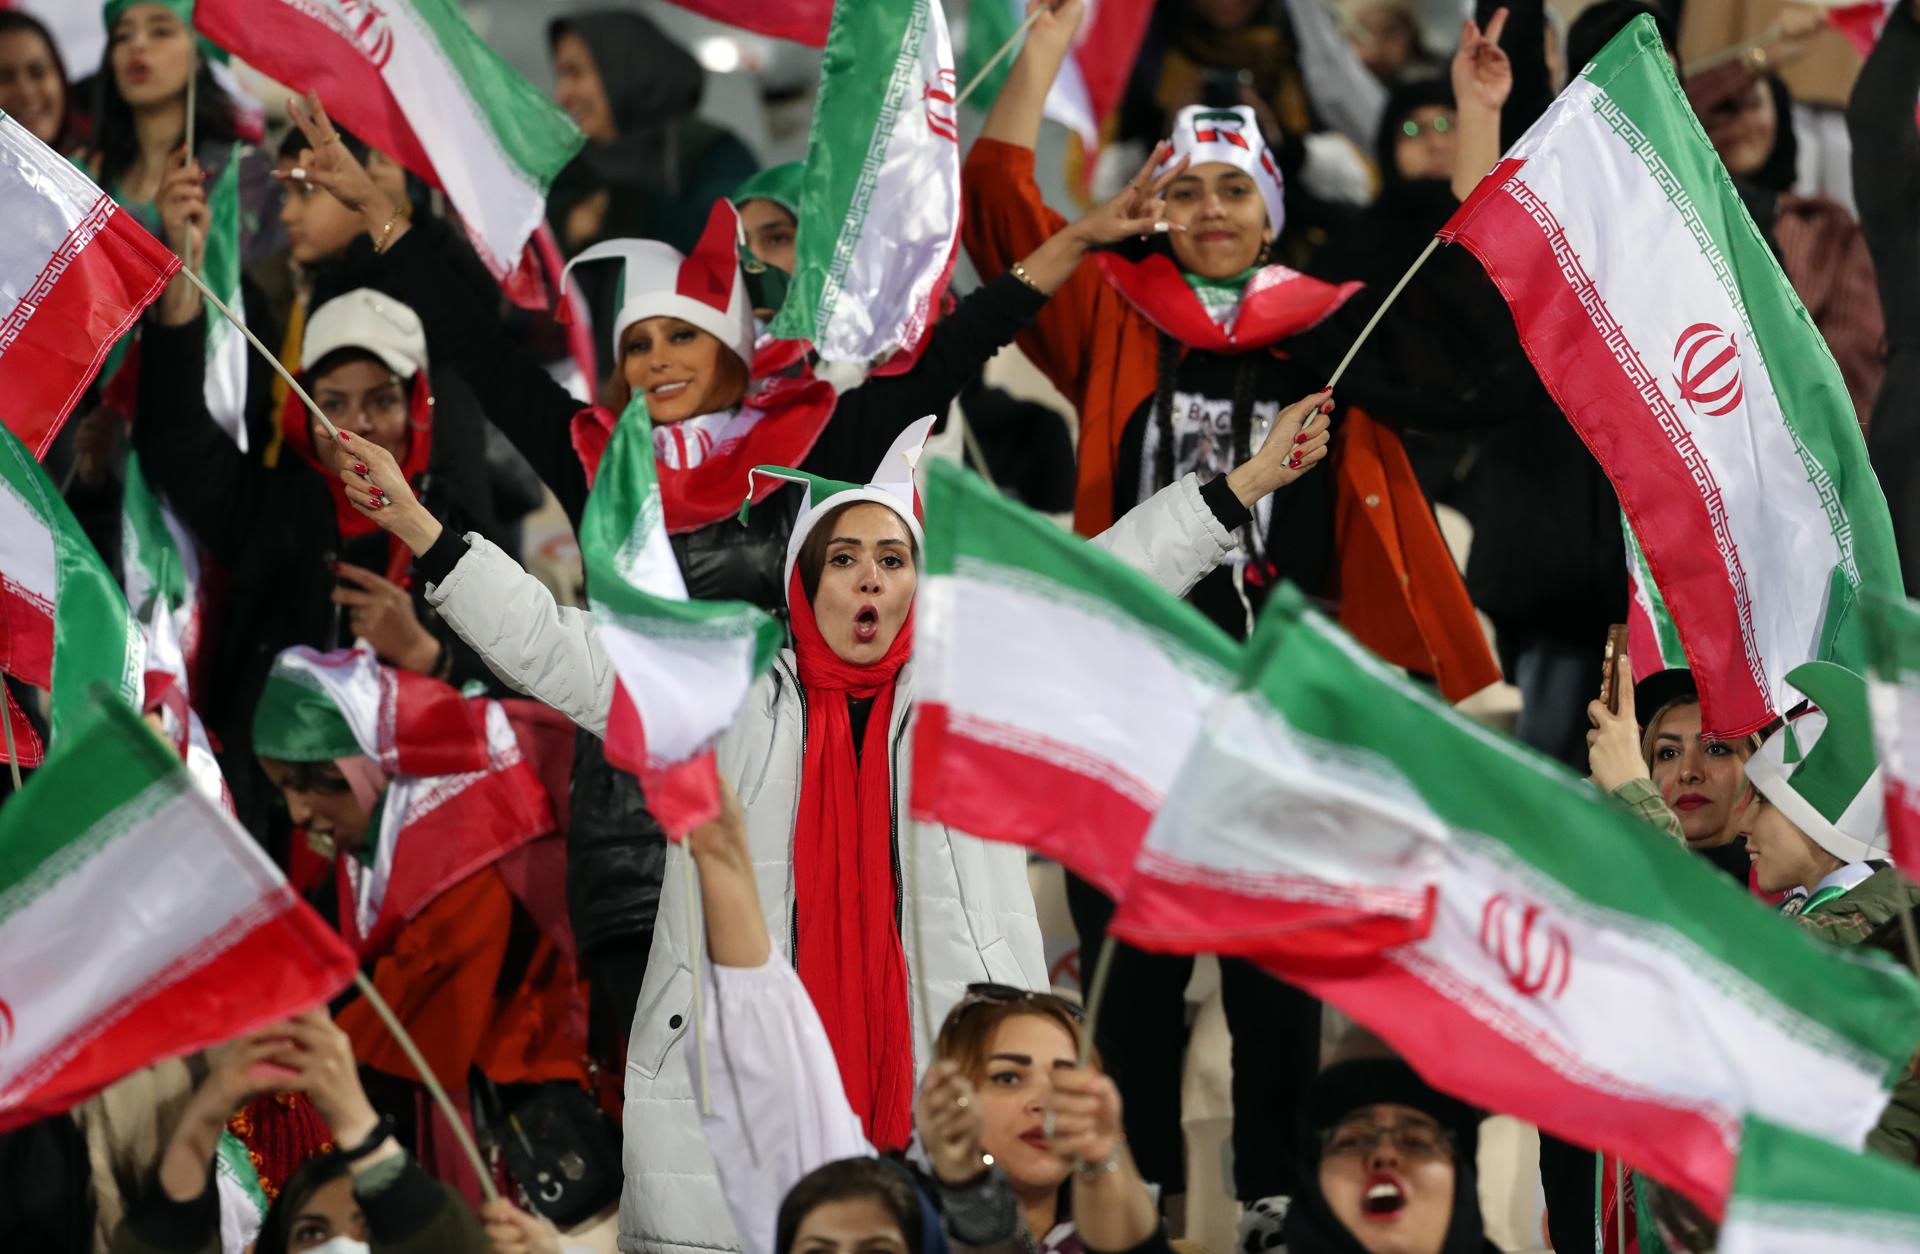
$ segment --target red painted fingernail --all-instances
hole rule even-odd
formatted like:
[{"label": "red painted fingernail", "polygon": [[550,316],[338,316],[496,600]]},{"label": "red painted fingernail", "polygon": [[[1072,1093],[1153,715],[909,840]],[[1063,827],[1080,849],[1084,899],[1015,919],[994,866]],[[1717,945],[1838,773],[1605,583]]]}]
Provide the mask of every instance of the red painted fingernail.
[{"label": "red painted fingernail", "polygon": [[369,473],[368,468],[365,464],[355,462],[354,469],[357,473],[364,475]]},{"label": "red painted fingernail", "polygon": [[1310,437],[1305,433],[1296,434],[1295,441],[1296,444],[1303,443]]},{"label": "red painted fingernail", "polygon": [[342,430],[339,434],[339,439],[344,442],[349,440],[352,438],[350,434]]},{"label": "red painted fingernail", "polygon": [[1290,467],[1296,468],[1300,466],[1300,458],[1297,454],[1289,460]]},{"label": "red painted fingernail", "polygon": [[1328,402],[1321,407],[1319,412],[1323,414],[1331,414],[1333,407],[1332,402]]}]

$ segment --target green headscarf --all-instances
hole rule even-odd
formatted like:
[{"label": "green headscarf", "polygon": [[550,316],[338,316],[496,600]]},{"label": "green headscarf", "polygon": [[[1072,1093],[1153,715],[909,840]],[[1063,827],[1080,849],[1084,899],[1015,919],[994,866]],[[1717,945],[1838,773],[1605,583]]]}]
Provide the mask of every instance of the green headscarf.
[{"label": "green headscarf", "polygon": [[257,706],[253,724],[253,741],[257,755],[288,762],[318,762],[358,756],[365,752],[333,700],[326,693],[276,661]]},{"label": "green headscarf", "polygon": [[783,208],[797,219],[805,168],[803,162],[788,162],[760,170],[740,185],[731,198],[736,207],[750,200],[767,200]]},{"label": "green headscarf", "polygon": [[103,9],[103,19],[106,30],[110,36],[122,16],[131,8],[143,5],[158,5],[169,10],[191,27],[194,15],[194,0],[108,0]]}]

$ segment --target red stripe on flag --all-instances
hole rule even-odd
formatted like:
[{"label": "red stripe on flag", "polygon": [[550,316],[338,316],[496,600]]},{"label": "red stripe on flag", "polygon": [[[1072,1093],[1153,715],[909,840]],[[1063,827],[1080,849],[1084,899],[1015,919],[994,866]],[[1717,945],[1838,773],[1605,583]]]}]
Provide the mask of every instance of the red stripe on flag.
[{"label": "red stripe on flag", "polygon": [[1403,1055],[1431,1084],[1465,1101],[1536,1124],[1541,1130],[1585,1146],[1617,1153],[1634,1167],[1673,1186],[1719,1218],[1732,1184],[1737,1134],[1698,1110],[1627,1094],[1612,1077],[1594,1076],[1588,1083],[1574,1078],[1583,1068],[1579,1058],[1538,1039],[1524,1044],[1488,1027],[1488,1020],[1519,1026],[1497,1003],[1474,1006],[1443,993],[1391,955],[1341,969],[1257,958],[1268,972],[1340,1009]]},{"label": "red stripe on flag", "polygon": [[1920,792],[1890,774],[1887,778],[1885,799],[1886,813],[1891,839],[1891,853],[1896,865],[1903,869],[1911,879],[1920,879]]},{"label": "red stripe on flag", "polygon": [[37,457],[43,456],[112,348],[163,289],[180,261],[104,195],[69,233],[0,327],[0,397],[6,398],[6,424]]},{"label": "red stripe on flag", "polygon": [[[1154,6],[1151,0],[1104,0],[1091,8],[1080,40],[1072,52],[1086,88],[1094,124],[1099,126],[1120,101],[1136,61]],[[1087,154],[1087,165],[1093,165],[1093,154]]]},{"label": "red stripe on flag", "polygon": [[395,762],[382,762],[382,766],[408,776],[429,777],[488,771],[491,760],[484,702],[470,701],[444,681],[390,667],[378,667],[382,692],[382,723],[392,720],[391,737],[383,725],[382,740],[396,746]]},{"label": "red stripe on flag", "polygon": [[38,688],[50,690],[54,640],[53,607],[0,572],[0,670]]},{"label": "red stripe on flag", "polygon": [[1422,939],[1431,931],[1437,892],[1431,885],[1415,890],[1376,889],[1304,876],[1226,872],[1179,862],[1148,850],[1141,856],[1135,876],[1124,885],[1124,903],[1108,928],[1115,937],[1159,951],[1182,953],[1220,952],[1278,954],[1327,960],[1367,957],[1388,948]]},{"label": "red stripe on flag", "polygon": [[[1633,380],[1573,284],[1591,285],[1579,261],[1565,241],[1544,202],[1530,210],[1516,201],[1510,183],[1494,181],[1521,164],[1507,161],[1479,186],[1446,229],[1478,258],[1512,309],[1523,346],[1543,382],[1608,476],[1642,545],[1647,563],[1677,626],[1701,695],[1703,716],[1711,733],[1731,739],[1764,727],[1773,715],[1770,693],[1756,677],[1743,643],[1752,638],[1750,617],[1731,579],[1721,546],[1733,543],[1715,523],[1709,497],[1718,497],[1701,456],[1676,446],[1681,420],[1669,410],[1664,419],[1652,406],[1668,406],[1663,394],[1654,391],[1652,401]],[[1633,352],[1622,336],[1619,351]],[[1595,291],[1594,307],[1605,310]]]},{"label": "red stripe on flag", "polygon": [[609,713],[604,753],[609,763],[638,777],[651,812],[671,840],[677,843],[687,832],[719,816],[722,808],[715,755],[711,750],[663,768],[652,762],[639,713],[623,682],[618,680]]},{"label": "red stripe on flag", "polygon": [[824,47],[828,37],[833,7],[832,0],[782,0],[771,4],[764,0],[670,0],[677,6],[720,22],[771,37],[787,39],[817,48]]},{"label": "red stripe on flag", "polygon": [[[247,918],[175,961],[134,994],[101,1011],[64,1041],[72,1050],[63,1057],[46,1057],[19,1073],[0,1098],[0,1131],[65,1111],[126,1074],[164,1058],[188,1053],[266,1026],[325,1001],[352,979],[356,963],[344,944],[282,883],[247,912]],[[31,1005],[21,1005],[0,1016],[0,1033],[8,1032]]]},{"label": "red stripe on flag", "polygon": [[[1006,729],[1003,744],[979,738],[995,729],[973,720],[956,729],[950,708],[941,703],[921,702],[916,709],[911,806],[915,818],[944,823],[978,837],[1022,845],[1058,862],[1114,898],[1127,880],[1155,811],[1099,776],[1098,764],[1074,747],[1049,741],[1023,730]],[[1104,832],[1099,842],[1085,841],[1084,832]],[[1087,769],[1075,770],[1068,764],[1083,760]]]}]

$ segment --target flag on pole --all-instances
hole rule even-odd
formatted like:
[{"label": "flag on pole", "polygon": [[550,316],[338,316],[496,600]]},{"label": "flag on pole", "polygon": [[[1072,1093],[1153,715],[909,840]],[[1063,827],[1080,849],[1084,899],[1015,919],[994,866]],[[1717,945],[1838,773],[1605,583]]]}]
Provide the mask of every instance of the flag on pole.
[{"label": "flag on pole", "polygon": [[1624,543],[1628,584],[1628,652],[1633,675],[1641,680],[1666,669],[1686,669],[1688,663],[1677,627],[1662,595],[1647,566],[1645,555],[1623,514],[1621,524]]},{"label": "flag on pole", "polygon": [[[1101,145],[1101,125],[1121,100],[1153,10],[1152,0],[1096,0],[1088,5],[1073,47],[1045,99],[1044,116],[1059,123],[1078,136],[1087,155],[1097,152]],[[1015,35],[1026,16],[1025,0],[974,0],[967,12],[966,40],[959,75],[962,86],[970,82],[1005,43]],[[1017,49],[1002,58],[968,100],[968,104],[986,112],[1003,86],[1018,53]]]},{"label": "flag on pole", "polygon": [[1842,1149],[1822,1140],[1750,1119],[1745,1127],[1733,1193],[1719,1235],[1717,1254],[1801,1254],[1812,1250],[1845,1251],[1849,1254],[1920,1254],[1920,1171],[1891,1159]]},{"label": "flag on pole", "polygon": [[246,1033],[323,1002],[352,979],[355,959],[326,924],[299,900],[254,840],[196,790],[171,752],[114,693],[97,688],[29,785],[0,811],[0,1130],[59,1113],[135,1069]]},{"label": "flag on pole", "polygon": [[91,690],[101,684],[134,709],[141,705],[145,661],[139,628],[128,613],[126,598],[44,470],[11,430],[0,434],[0,670],[51,694],[50,734],[56,744],[81,711],[95,700]]},{"label": "flag on pole", "polygon": [[[1614,1153],[1718,1215],[1731,1187],[1741,1122],[1749,1114],[1857,1149],[1920,1042],[1920,984],[1890,964],[1826,947],[1782,921],[1702,861],[1563,770],[1409,684],[1283,586],[1271,597],[1246,653],[1238,689],[1214,714],[1152,829],[1109,931],[1144,948],[1213,951],[1248,957],[1376,1032],[1439,1088],[1578,1143]],[[1340,897],[1435,894],[1429,933],[1358,962],[1323,964],[1240,938],[1266,916],[1232,899],[1236,886],[1287,876],[1316,879]]]},{"label": "flag on pole", "polygon": [[940,0],[842,0],[835,6],[809,140],[800,203],[796,264],[789,293],[769,333],[776,338],[809,340],[825,360],[869,363],[892,350],[915,350],[930,327],[953,265],[959,221],[959,129],[954,100],[958,88]]},{"label": "flag on pole", "polygon": [[1903,598],[1874,596],[1865,601],[1872,665],[1867,673],[1876,751],[1885,781],[1885,811],[1894,862],[1911,878],[1920,879],[1920,606]]},{"label": "flag on pole", "polygon": [[198,0],[194,24],[212,41],[275,80],[318,92],[332,119],[447,194],[468,225],[470,241],[497,279],[506,282],[519,269],[530,235],[544,219],[546,195],[553,179],[581,147],[585,139],[569,118],[480,38],[453,0]]},{"label": "flag on pole", "polygon": [[1826,23],[1842,35],[1863,59],[1870,55],[1886,25],[1898,0],[1866,0],[1860,3],[1829,3],[1826,7]]},{"label": "flag on pole", "polygon": [[0,233],[0,397],[6,407],[5,424],[37,458],[45,452],[115,344],[163,289],[180,261],[82,173],[11,118],[0,113],[0,204],[6,207],[6,230]]},{"label": "flag on pole", "polygon": [[618,676],[605,739],[608,761],[641,777],[656,817],[671,836],[677,837],[719,813],[719,792],[711,748],[742,710],[753,682],[767,669],[782,640],[779,625],[763,611],[739,601],[691,601],[668,537],[655,468],[653,428],[642,395],[636,394],[617,424],[603,456],[582,519],[580,544],[595,627]]},{"label": "flag on pole", "polygon": [[[249,446],[246,419],[248,346],[241,332],[207,302],[205,347],[206,357],[204,392],[209,415],[244,453]],[[239,172],[243,148],[236,143],[208,192],[209,226],[200,275],[235,314],[242,314]]]},{"label": "flag on pole", "polygon": [[1793,702],[1784,676],[1802,662],[1819,659],[1864,668],[1857,601],[1863,590],[1901,587],[1890,519],[1838,367],[1736,193],[1677,82],[1651,19],[1642,18],[1610,42],[1472,194],[1441,234],[1473,251],[1505,294],[1534,367],[1612,481],[1691,663],[1708,731],[1727,738],[1755,731]]},{"label": "flag on pole", "polygon": [[342,854],[342,931],[364,957],[384,951],[404,924],[446,890],[524,844],[553,831],[555,821],[546,791],[524,752],[499,701],[465,697],[442,681],[382,665],[367,648],[322,653],[300,645],[283,651],[274,663],[254,718],[254,748],[262,756],[292,762],[334,761],[365,755],[389,780],[374,810],[377,827],[362,850]]},{"label": "flag on pole", "polygon": [[1238,647],[1204,615],[1082,539],[1003,498],[976,476],[936,458],[926,467],[927,541],[916,611],[915,673],[916,713],[911,806],[916,818],[1034,849],[1114,896],[1131,870],[1136,852],[1215,700],[1232,685]]}]

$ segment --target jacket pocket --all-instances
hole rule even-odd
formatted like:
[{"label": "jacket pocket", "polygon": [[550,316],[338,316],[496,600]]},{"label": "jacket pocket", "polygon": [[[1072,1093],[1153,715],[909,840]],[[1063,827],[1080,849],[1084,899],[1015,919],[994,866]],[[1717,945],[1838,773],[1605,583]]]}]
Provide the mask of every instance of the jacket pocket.
[{"label": "jacket pocket", "polygon": [[693,985],[691,971],[683,966],[677,966],[668,980],[652,997],[643,999],[636,1012],[628,1053],[628,1066],[650,1079],[658,1078],[669,1052],[691,1026]]}]

